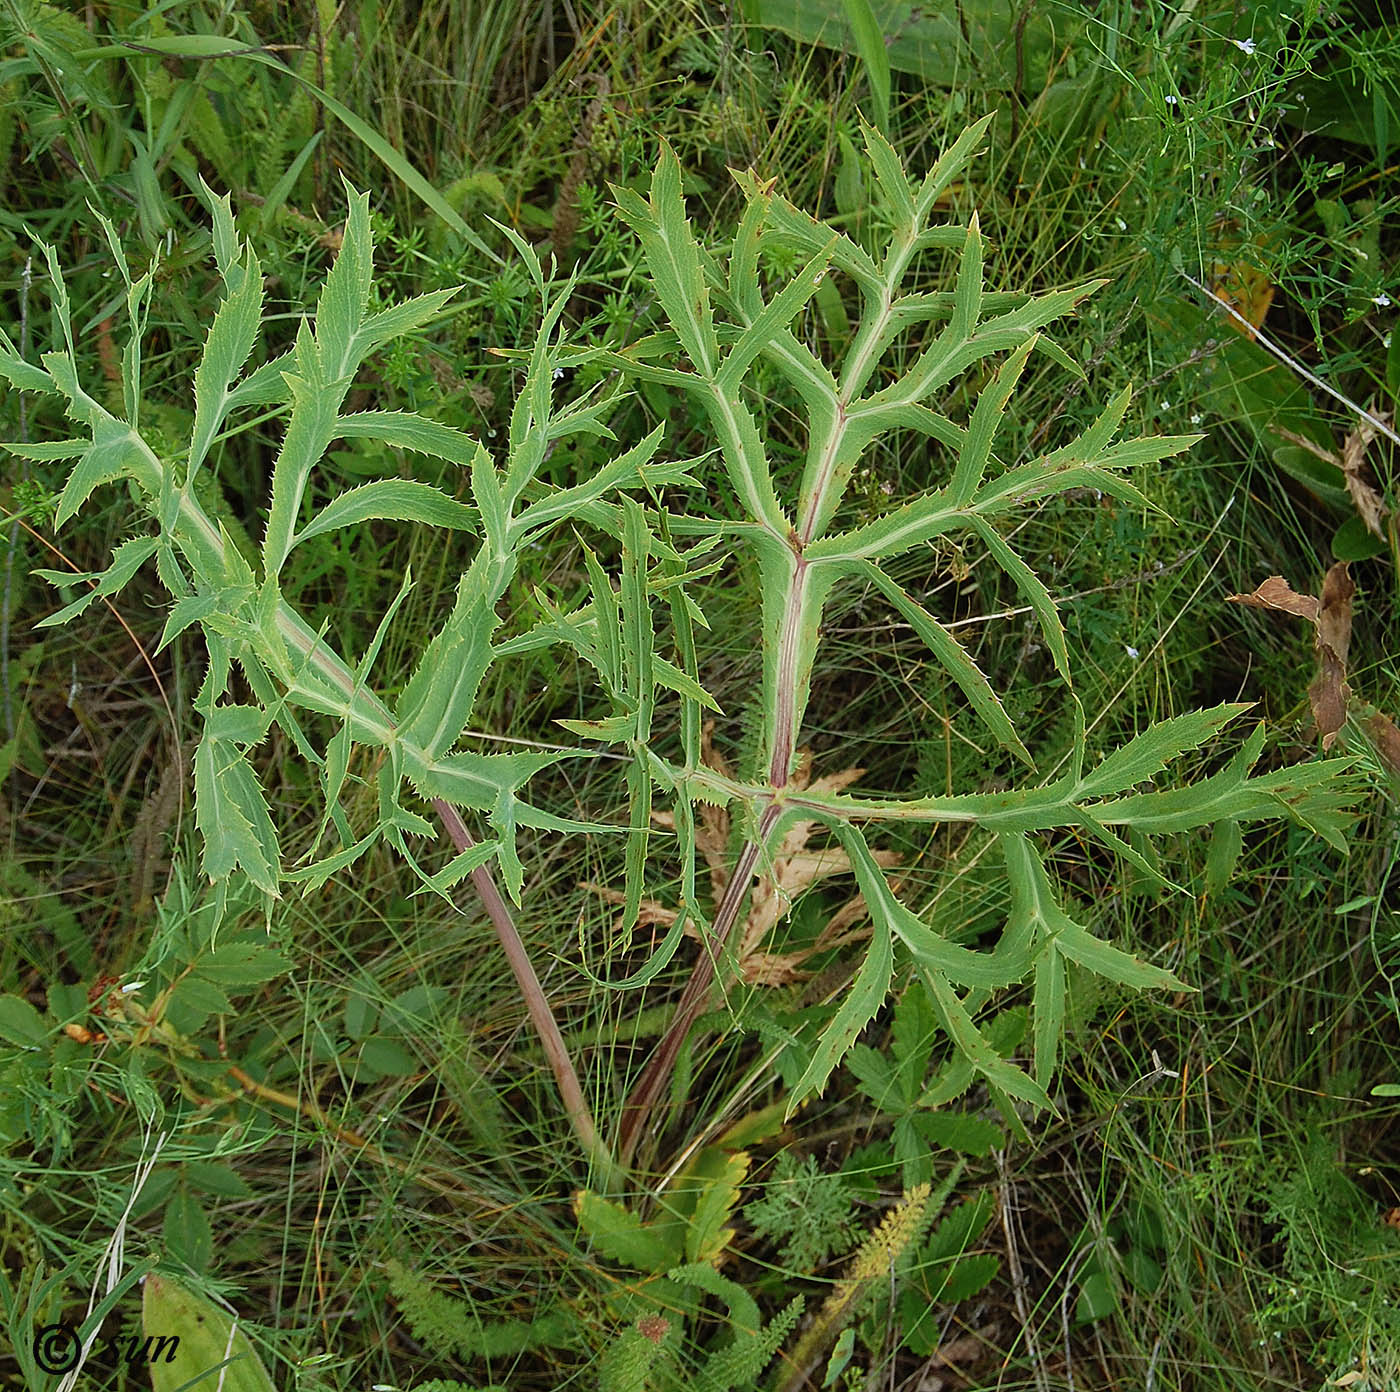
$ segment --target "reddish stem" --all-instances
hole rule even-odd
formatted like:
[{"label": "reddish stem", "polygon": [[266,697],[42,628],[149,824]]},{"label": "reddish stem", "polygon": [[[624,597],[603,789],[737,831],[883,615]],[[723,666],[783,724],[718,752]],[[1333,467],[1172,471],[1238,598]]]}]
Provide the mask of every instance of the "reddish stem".
[{"label": "reddish stem", "polygon": [[[528,1011],[558,1085],[565,1110],[584,1149],[606,1178],[611,1178],[616,1167],[613,1158],[599,1136],[560,1028],[519,934],[510,910],[484,864],[471,872],[471,880],[487,912],[523,996]],[[433,806],[459,853],[476,845],[455,807],[440,799],[433,799]]]}]

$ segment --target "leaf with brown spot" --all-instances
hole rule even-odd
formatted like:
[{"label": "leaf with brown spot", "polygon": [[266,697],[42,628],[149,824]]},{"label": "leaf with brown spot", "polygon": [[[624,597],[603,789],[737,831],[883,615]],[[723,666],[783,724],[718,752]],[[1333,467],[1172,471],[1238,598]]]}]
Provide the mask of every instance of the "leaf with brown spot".
[{"label": "leaf with brown spot", "polygon": [[1287,613],[1314,623],[1318,619],[1319,601],[1315,596],[1296,593],[1282,576],[1274,575],[1264,581],[1250,595],[1236,594],[1228,597],[1227,601]]}]

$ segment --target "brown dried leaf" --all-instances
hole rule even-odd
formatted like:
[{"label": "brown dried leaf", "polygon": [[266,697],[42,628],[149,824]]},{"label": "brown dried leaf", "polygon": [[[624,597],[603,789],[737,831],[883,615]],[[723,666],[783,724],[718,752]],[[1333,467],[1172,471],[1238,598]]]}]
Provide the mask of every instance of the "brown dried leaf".
[{"label": "brown dried leaf", "polygon": [[1388,716],[1377,710],[1364,723],[1364,728],[1379,759],[1389,772],[1400,777],[1400,730]]},{"label": "brown dried leaf", "polygon": [[1356,586],[1350,577],[1348,562],[1336,562],[1325,575],[1317,622],[1317,639],[1319,648],[1328,647],[1335,654],[1345,676],[1348,654],[1352,615],[1352,601]]},{"label": "brown dried leaf", "polygon": [[1319,671],[1307,690],[1324,751],[1330,749],[1344,723],[1350,692],[1346,682],[1347,664],[1355,587],[1346,562],[1338,562],[1329,569],[1324,579],[1321,599],[1296,593],[1281,576],[1270,577],[1251,594],[1230,596],[1230,601],[1282,612],[1313,622]]},{"label": "brown dried leaf", "polygon": [[1228,601],[1261,608],[1288,613],[1311,622],[1317,622],[1319,610],[1319,601],[1315,596],[1295,593],[1283,577],[1275,575],[1264,581],[1249,595],[1233,595],[1228,597]]},{"label": "brown dried leaf", "polygon": [[1369,421],[1362,419],[1347,437],[1344,443],[1340,462],[1347,489],[1365,525],[1377,538],[1385,539],[1384,523],[1389,511],[1369,469],[1365,462],[1365,451],[1380,431]]},{"label": "brown dried leaf", "polygon": [[1350,694],[1345,678],[1345,668],[1330,647],[1318,645],[1319,669],[1317,675],[1309,686],[1308,693],[1315,721],[1321,737],[1324,751],[1330,749],[1345,721],[1347,700]]},{"label": "brown dried leaf", "polygon": [[1340,471],[1343,467],[1341,459],[1333,452],[1310,438],[1292,430],[1281,426],[1271,426],[1271,432],[1304,449],[1322,461],[1331,465]]},{"label": "brown dried leaf", "polygon": [[1346,562],[1337,562],[1325,575],[1317,622],[1318,674],[1307,690],[1324,751],[1330,749],[1345,721],[1349,690],[1346,684],[1347,660],[1351,627],[1352,601],[1355,590]]}]

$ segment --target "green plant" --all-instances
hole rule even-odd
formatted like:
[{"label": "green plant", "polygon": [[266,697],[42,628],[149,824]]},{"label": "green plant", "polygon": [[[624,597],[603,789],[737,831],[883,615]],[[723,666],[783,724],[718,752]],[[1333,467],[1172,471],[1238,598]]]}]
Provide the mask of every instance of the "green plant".
[{"label": "green plant", "polygon": [[899,1164],[906,1189],[933,1179],[933,1146],[981,1156],[1005,1145],[1003,1132],[991,1122],[971,1114],[951,1110],[945,1105],[949,1098],[941,1076],[927,1089],[925,1081],[938,1032],[937,1018],[925,993],[917,989],[904,992],[894,1011],[888,1054],[862,1044],[853,1045],[845,1065],[855,1077],[860,1091],[882,1113],[892,1118],[893,1160]]},{"label": "green plant", "polygon": [[[681,866],[674,921],[660,951],[622,987],[655,980],[694,924],[705,943],[669,1029],[627,1103],[616,1151],[630,1161],[713,981],[756,870],[796,821],[821,823],[847,856],[874,923],[868,952],[789,1095],[789,1109],[820,1090],[887,999],[899,953],[912,960],[938,1028],[996,1095],[1046,1107],[1063,1023],[1067,963],[1137,989],[1180,983],[1089,932],[1062,903],[1036,835],[1074,830],[1159,883],[1149,837],[1219,823],[1292,818],[1340,848],[1354,792],[1338,759],[1253,775],[1264,741],[1261,727],[1221,771],[1179,789],[1138,790],[1175,760],[1212,740],[1244,707],[1229,704],[1157,723],[1089,769],[1079,703],[1068,764],[1006,791],[906,799],[813,790],[793,780],[826,603],[841,587],[872,587],[913,627],[990,734],[1030,771],[1037,766],[987,679],[942,622],[888,575],[889,562],[943,536],[977,543],[1020,590],[1067,687],[1070,656],[1051,595],[1003,534],[1005,522],[1039,500],[1081,486],[1148,507],[1122,471],[1184,451],[1192,436],[1113,441],[1130,399],[1125,390],[1080,437],[1018,465],[996,459],[994,439],[1032,352],[1069,363],[1038,331],[1069,313],[1094,283],[1034,296],[984,291],[980,225],[934,221],[940,196],[962,172],[988,124],[966,131],[920,183],[911,183],[886,140],[867,129],[866,152],[878,193],[872,251],[795,208],[750,173],[739,180],[748,207],[725,260],[702,250],[686,218],[677,159],[664,149],[648,197],[617,189],[622,216],[639,237],[657,301],[670,327],[620,353],[568,349],[559,330],[574,284],[552,285],[528,244],[511,234],[542,306],[501,461],[461,432],[414,413],[343,409],[363,362],[378,346],[434,323],[451,294],[437,291],[371,312],[372,250],[367,196],[351,193],[343,245],[290,351],[249,368],[263,328],[263,281],[256,251],[238,238],[229,201],[206,193],[223,296],[195,372],[188,441],[162,450],[144,425],[143,334],[153,272],[126,281],[131,331],[121,359],[122,415],[113,414],[80,380],[70,304],[56,253],[47,247],[56,345],[33,364],[3,338],[0,369],[19,390],[56,393],[79,432],[73,439],[7,447],[28,460],[74,461],[55,513],[62,527],[102,485],[126,480],[144,513],[91,590],[46,622],[60,623],[120,588],[149,560],[173,602],[161,644],[198,626],[210,658],[194,707],[204,724],[193,767],[205,869],[221,899],[236,876],[273,903],[290,884],[313,891],[384,841],[440,896],[470,877],[507,955],[579,1140],[607,1178],[614,1164],[497,879],[518,905],[526,876],[517,842],[521,827],[570,834],[621,830],[535,807],[523,786],[551,765],[613,743],[628,763],[621,951],[637,922],[652,856],[654,798],[670,797]],[[362,653],[342,653],[297,601],[289,556],[337,530],[385,518],[477,536],[452,609],[406,679],[375,664],[412,581],[407,574]],[[708,420],[731,495],[710,515],[674,502],[698,465],[658,460],[660,428],[572,487],[544,483],[540,472],[558,441],[608,434],[608,391],[558,408],[555,378],[589,360],[694,401]],[[688,588],[729,546],[752,554],[762,584],[760,718],[748,776],[721,776],[701,760],[703,615]],[[977,825],[997,843],[1012,909],[994,950],[981,952],[921,918],[892,891],[868,838],[870,826]],[[492,663],[560,645],[598,675],[592,718],[561,721],[582,743],[541,752],[486,755],[457,748]],[[283,418],[265,528],[254,565],[207,506],[221,447],[270,413]],[[618,577],[585,549],[589,600],[575,608],[537,588],[538,623],[497,640],[524,553],[566,523],[621,538]],[[275,727],[320,778],[317,845],[332,835],[336,848],[290,870],[252,755]],[[842,511],[856,467],[877,439],[903,429],[925,436],[949,461],[941,486],[876,515]],[[418,481],[384,477],[327,497],[316,468],[335,439],[367,440],[431,456],[463,471],[472,504]],[[696,888],[696,804],[734,804],[746,839],[712,916]],[[975,1020],[997,990],[1033,977],[1033,1075],[996,1050]],[[807,421],[806,463],[790,501],[751,388],[761,373]],[[833,371],[793,329],[831,275],[852,295],[856,329]],[[964,426],[922,404],[958,377],[1005,352]],[[902,293],[911,265],[929,251],[952,252],[958,264],[953,292]],[[458,854],[431,874],[409,842],[434,830],[409,798],[431,805]],[[771,249],[795,255],[799,270],[767,295],[760,269]],[[656,727],[661,698],[680,699],[678,755]],[[658,635],[654,600],[670,611],[670,660]],[[884,365],[896,342],[915,346],[899,370]],[[126,265],[115,229],[103,223],[114,259]],[[490,835],[469,831],[462,812],[485,819]]]},{"label": "green plant", "polygon": [[793,1151],[781,1151],[765,1184],[763,1197],[746,1205],[743,1213],[756,1235],[777,1241],[782,1262],[805,1275],[813,1272],[835,1252],[846,1248],[853,1234],[853,1192],[841,1174],[822,1173],[812,1155],[799,1160]]}]

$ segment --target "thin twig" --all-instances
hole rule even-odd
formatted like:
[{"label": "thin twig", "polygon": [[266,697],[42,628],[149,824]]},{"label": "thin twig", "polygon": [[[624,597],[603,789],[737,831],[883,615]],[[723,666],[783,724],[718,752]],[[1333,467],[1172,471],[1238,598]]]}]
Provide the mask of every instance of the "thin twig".
[{"label": "thin twig", "polygon": [[1178,271],[1184,279],[1207,297],[1250,333],[1252,337],[1290,369],[1341,403],[1396,444],[1400,444],[1400,435],[1382,421],[1308,369],[1267,337],[1263,332],[1214,292],[1184,271]]}]

